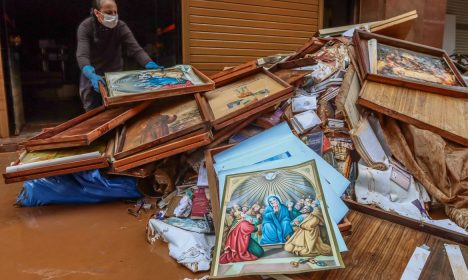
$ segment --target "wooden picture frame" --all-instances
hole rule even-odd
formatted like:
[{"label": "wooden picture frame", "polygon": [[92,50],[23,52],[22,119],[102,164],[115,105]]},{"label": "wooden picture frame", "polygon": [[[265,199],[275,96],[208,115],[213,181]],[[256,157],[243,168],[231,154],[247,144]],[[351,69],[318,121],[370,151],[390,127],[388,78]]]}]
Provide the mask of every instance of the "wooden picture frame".
[{"label": "wooden picture frame", "polygon": [[211,142],[212,138],[211,132],[205,129],[201,129],[200,131],[195,132],[185,135],[183,139],[175,139],[166,143],[159,145],[138,153],[119,159],[114,159],[111,168],[116,172],[122,172],[162,159],[205,146]]},{"label": "wooden picture frame", "polygon": [[382,219],[392,222],[417,230],[431,234],[446,239],[466,245],[468,245],[468,236],[434,225],[426,223],[423,221],[416,221],[400,215],[393,213],[368,205],[361,204],[353,200],[349,199],[344,199],[345,202],[350,209]]},{"label": "wooden picture frame", "polygon": [[44,130],[43,132],[23,143],[27,150],[30,151],[54,149],[65,148],[89,145],[94,141],[139,113],[149,106],[151,102],[145,102],[132,107],[127,106],[116,108],[112,108],[106,109],[103,105],[68,121],[53,128]]},{"label": "wooden picture frame", "polygon": [[315,58],[309,57],[311,58],[303,58],[295,60],[278,63],[268,70],[284,81],[291,85],[298,85],[303,78],[314,71],[308,70],[293,70],[296,68],[313,65],[318,64]]},{"label": "wooden picture frame", "polygon": [[[6,184],[47,177],[69,174],[77,172],[108,167],[109,166],[107,152],[107,146],[103,150],[100,156],[96,156],[80,159],[67,161],[65,156],[60,159],[65,159],[63,162],[51,163],[46,166],[35,166],[27,169],[10,172],[4,171],[3,176]],[[36,152],[32,152],[24,151],[20,156],[10,167],[15,167],[20,166],[21,161],[30,153],[38,153]],[[65,150],[76,150],[81,148],[69,148]],[[86,147],[85,149],[92,151],[93,147]],[[50,150],[51,153],[57,152],[57,150]],[[41,151],[42,153],[46,153],[48,151]],[[98,148],[95,149],[97,152]]]},{"label": "wooden picture frame", "polygon": [[[292,96],[294,88],[279,78],[263,68],[257,68],[243,74],[232,80],[230,84],[226,85],[227,90],[235,90],[236,83],[241,84],[250,78],[260,77],[263,79],[273,81],[276,83],[276,87],[281,89],[263,98],[231,112],[220,117],[216,117],[210,105],[207,95],[215,94],[215,91],[209,92],[202,94],[197,93],[195,96],[201,110],[208,120],[211,121],[213,127],[217,130],[246,119],[247,118],[252,115],[262,111],[286,100]],[[216,89],[216,94],[226,89],[223,86]],[[240,103],[241,99],[236,100]]]},{"label": "wooden picture frame", "polygon": [[[386,84],[420,90],[453,97],[464,98],[468,98],[468,87],[458,70],[447,54],[444,50],[431,47],[389,37],[366,32],[358,30],[356,30],[353,36],[353,41],[361,75],[363,79]],[[452,86],[420,80],[401,77],[397,77],[376,73],[372,73],[371,63],[369,59],[369,53],[368,42],[374,39],[379,43],[393,48],[402,49],[414,53],[418,53],[424,56],[439,58],[446,64],[454,77],[459,86]],[[375,60],[375,65],[378,63]]]},{"label": "wooden picture frame", "polygon": [[[212,90],[215,88],[214,82],[204,74],[196,68],[192,66],[190,66],[194,73],[204,84],[198,85],[192,85],[183,87],[179,87],[156,90],[151,92],[146,92],[126,95],[114,96],[110,96],[109,86],[105,86],[103,83],[99,83],[99,87],[105,106],[111,106],[124,104],[164,98],[182,95],[185,95]],[[146,71],[153,71],[151,70],[141,70],[141,72]]]},{"label": "wooden picture frame", "polygon": [[219,72],[210,76],[210,77],[214,82],[216,87],[219,87],[229,83],[234,79],[245,73],[247,73],[257,68],[258,68],[256,60],[252,60],[230,68]]},{"label": "wooden picture frame", "polygon": [[[207,172],[208,186],[209,190],[211,206],[213,215],[213,220],[215,229],[219,228],[220,222],[220,210],[221,212],[219,197],[219,188],[217,176],[214,167],[214,156],[219,153],[228,149],[236,145],[237,144],[230,144],[221,146],[205,150],[204,156]],[[351,235],[352,230],[352,225],[350,221],[345,217],[338,225],[340,232],[345,236]]]},{"label": "wooden picture frame", "polygon": [[[155,102],[150,105],[146,111],[131,120],[124,125],[117,138],[117,148],[115,149],[114,158],[118,160],[147,150],[151,148],[185,136],[193,132],[201,130],[205,131],[209,129],[209,122],[207,122],[196,101],[192,96],[182,96]],[[127,145],[127,138],[133,141]],[[138,140],[142,143],[134,142]]]}]

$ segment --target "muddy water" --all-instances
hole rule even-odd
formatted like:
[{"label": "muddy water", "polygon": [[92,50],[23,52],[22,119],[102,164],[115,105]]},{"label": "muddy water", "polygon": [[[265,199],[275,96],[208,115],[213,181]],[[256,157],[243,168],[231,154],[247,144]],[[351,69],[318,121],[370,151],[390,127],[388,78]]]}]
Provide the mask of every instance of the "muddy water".
[{"label": "muddy water", "polygon": [[[200,277],[205,273],[193,274],[179,265],[168,256],[168,249],[166,244],[161,242],[152,246],[145,242],[145,228],[148,215],[140,219],[127,214],[128,205],[122,202],[106,204],[82,206],[52,206],[32,208],[16,208],[12,206],[22,184],[4,185],[0,178],[0,279],[163,279],[178,279]],[[1,169],[14,158],[15,154],[0,154],[0,165]]]}]

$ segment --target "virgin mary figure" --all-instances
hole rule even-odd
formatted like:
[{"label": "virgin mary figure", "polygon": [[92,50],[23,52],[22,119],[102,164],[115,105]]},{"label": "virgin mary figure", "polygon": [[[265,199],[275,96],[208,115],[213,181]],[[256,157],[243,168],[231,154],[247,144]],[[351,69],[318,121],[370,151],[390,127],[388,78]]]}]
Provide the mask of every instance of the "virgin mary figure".
[{"label": "virgin mary figure", "polygon": [[286,206],[281,203],[280,199],[276,196],[269,196],[267,200],[268,204],[264,211],[262,218],[262,237],[259,245],[281,244],[285,243],[288,238],[293,234],[293,230],[291,224],[290,225],[291,220],[288,209]]}]

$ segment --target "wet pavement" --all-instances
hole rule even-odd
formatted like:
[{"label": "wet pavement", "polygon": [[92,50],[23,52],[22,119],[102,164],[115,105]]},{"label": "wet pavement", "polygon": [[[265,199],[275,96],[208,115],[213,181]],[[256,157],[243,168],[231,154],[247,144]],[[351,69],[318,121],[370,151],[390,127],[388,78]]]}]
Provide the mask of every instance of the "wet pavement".
[{"label": "wet pavement", "polygon": [[[208,273],[193,274],[169,257],[167,245],[161,241],[152,246],[146,242],[145,235],[146,223],[150,215],[149,213],[139,219],[127,214],[127,210],[131,205],[120,202],[95,205],[51,206],[28,208],[18,208],[13,205],[22,185],[21,183],[6,185],[0,179],[0,279],[178,279],[200,277]],[[0,153],[0,167],[3,172],[5,166],[16,158],[16,153]]]}]

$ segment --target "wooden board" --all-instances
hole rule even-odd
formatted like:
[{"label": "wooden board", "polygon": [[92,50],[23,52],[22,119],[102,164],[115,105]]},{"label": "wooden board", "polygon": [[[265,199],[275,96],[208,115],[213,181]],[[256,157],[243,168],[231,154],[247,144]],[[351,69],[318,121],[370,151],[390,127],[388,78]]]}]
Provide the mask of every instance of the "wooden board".
[{"label": "wooden board", "polygon": [[142,111],[150,105],[149,101],[132,107],[122,107],[107,109],[103,106],[92,110],[54,128],[49,129],[25,142],[24,145],[28,151],[55,149],[88,145],[103,135]]},{"label": "wooden board", "polygon": [[361,91],[358,104],[407,123],[412,124],[420,128],[432,131],[440,135],[445,138],[468,147],[468,99],[464,99],[439,95],[418,90],[410,89],[368,81],[366,81]]},{"label": "wooden board", "polygon": [[219,87],[229,83],[234,80],[241,76],[245,73],[250,73],[250,72],[258,67],[257,64],[256,60],[252,60],[245,63],[243,63],[234,67],[224,70],[215,74],[209,77],[215,82],[215,87]]},{"label": "wooden board", "polygon": [[146,93],[127,95],[110,97],[108,90],[104,84],[100,82],[99,85],[100,92],[103,98],[105,106],[112,106],[125,104],[158,99],[176,96],[192,94],[196,92],[202,92],[212,90],[214,89],[214,82],[204,74],[197,69],[191,65],[193,72],[205,83],[201,85],[193,85],[184,87],[174,88],[170,88],[153,92],[144,92]]},{"label": "wooden board", "polygon": [[[447,54],[444,50],[418,44],[389,37],[356,30],[353,36],[353,41],[355,48],[357,59],[359,63],[359,69],[364,79],[381,83],[425,91],[448,96],[468,99],[468,88],[466,83],[458,70]],[[376,39],[379,44],[384,44],[391,47],[398,48],[439,58],[445,61],[450,71],[454,76],[458,86],[451,86],[419,80],[400,77],[396,77],[377,73],[371,73],[370,69],[369,54],[367,46],[369,40]]]},{"label": "wooden board", "polygon": [[[260,112],[281,102],[287,99],[292,95],[294,88],[268,71],[263,68],[257,68],[245,73],[243,73],[231,82],[233,83],[252,77],[260,76],[275,83],[275,86],[278,90],[259,100],[251,103],[234,111],[223,114],[219,113],[217,117],[213,110],[215,109],[219,111],[219,105],[212,109],[208,97],[213,92],[208,92],[204,94],[196,94],[195,96],[202,111],[212,123],[213,127],[218,130],[234,123],[236,123],[247,118],[253,114]],[[223,87],[217,89],[218,92],[223,89]],[[230,86],[230,84],[224,86]]]}]

